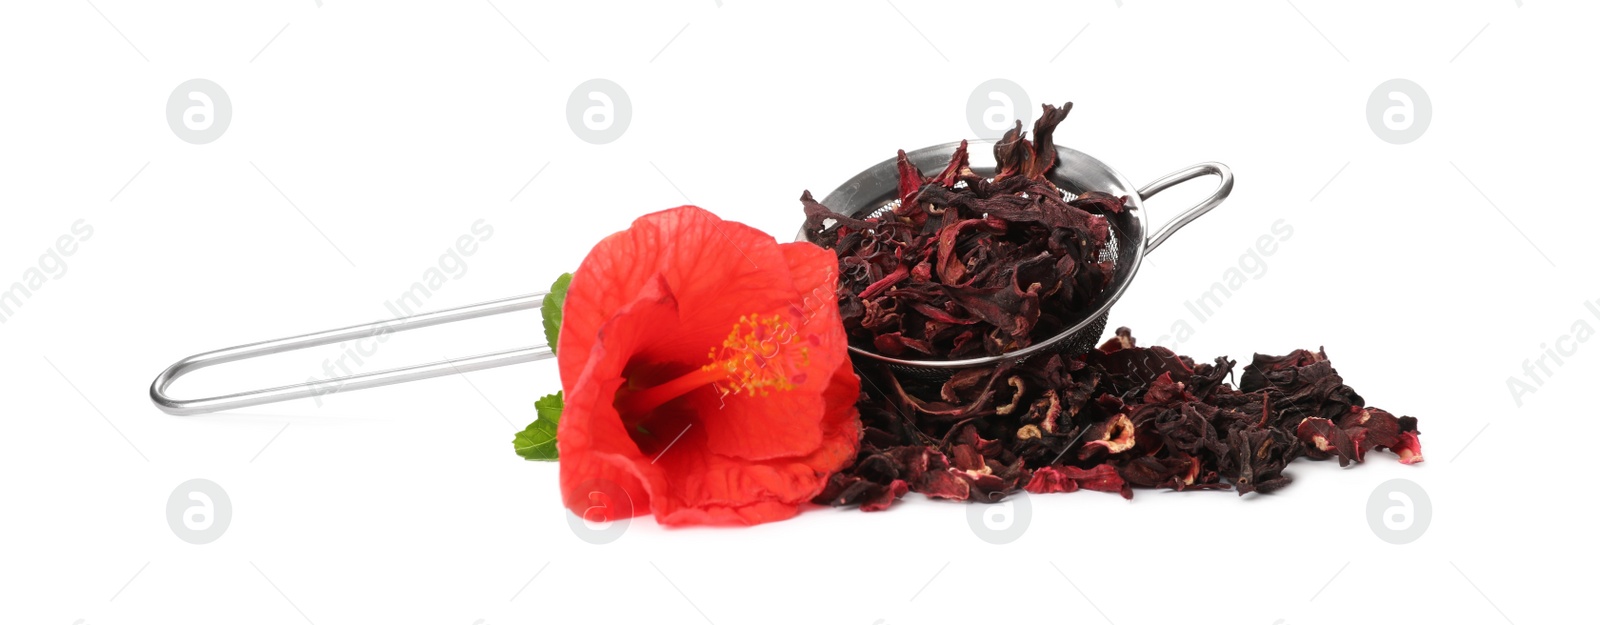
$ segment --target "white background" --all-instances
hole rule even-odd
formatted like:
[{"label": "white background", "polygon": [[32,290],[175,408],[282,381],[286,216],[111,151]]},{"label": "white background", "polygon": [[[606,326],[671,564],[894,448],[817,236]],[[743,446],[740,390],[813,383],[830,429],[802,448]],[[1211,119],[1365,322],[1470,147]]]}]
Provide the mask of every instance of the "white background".
[{"label": "white background", "polygon": [[[79,218],[95,232],[0,329],[4,399],[0,407],[0,621],[38,623],[231,623],[832,622],[870,624],[991,621],[1311,623],[1545,623],[1583,615],[1596,548],[1588,504],[1600,342],[1585,342],[1517,406],[1506,382],[1581,321],[1600,327],[1583,302],[1600,298],[1591,193],[1596,8],[1580,2],[1298,2],[812,3],[781,9],[742,0],[638,3],[174,2],[9,2],[1,10],[0,289],[21,278]],[[1139,184],[1201,160],[1224,161],[1239,177],[1231,199],[1154,251],[1111,319],[1150,342],[1184,319],[1196,333],[1174,348],[1202,360],[1325,345],[1340,373],[1374,405],[1420,418],[1427,463],[1407,468],[1381,452],[1363,466],[1297,462],[1292,487],[1273,496],[1140,491],[1132,502],[1097,492],[1034,497],[1028,531],[1008,546],[978,541],[961,506],[912,497],[883,514],[824,509],[753,529],[663,529],[640,517],[616,543],[591,546],[569,530],[554,466],[513,456],[510,436],[533,418],[532,400],[559,387],[551,361],[204,417],[168,417],[149,405],[145,385],[169,362],[198,351],[375,319],[480,218],[495,232],[427,304],[432,310],[538,290],[635,216],[690,201],[788,239],[800,223],[800,191],[822,194],[863,167],[907,149],[970,136],[965,105],[975,85],[995,77],[1020,83],[1034,102],[1077,103],[1057,140],[1102,159]],[[540,337],[535,314],[394,337],[362,371],[531,343]],[[168,94],[192,77],[216,81],[232,98],[232,125],[210,145],[180,142],[164,120]],[[177,484],[196,477],[218,482],[232,499],[232,523],[217,542],[192,546],[167,527],[165,503]],[[564,115],[573,87],[595,77],[617,81],[632,99],[632,122],[619,141],[595,146],[576,137]],[[1417,542],[1391,546],[1368,527],[1367,500],[1379,484],[1399,476],[1419,483],[1431,498],[1432,523]],[[1389,78],[1415,80],[1432,98],[1432,123],[1417,142],[1381,142],[1365,120],[1368,95]],[[332,347],[199,374],[174,389],[186,396],[306,380],[341,351]],[[1212,318],[1200,324],[1185,309],[1281,218],[1294,233]],[[1199,182],[1149,202],[1157,224],[1210,190]]]}]

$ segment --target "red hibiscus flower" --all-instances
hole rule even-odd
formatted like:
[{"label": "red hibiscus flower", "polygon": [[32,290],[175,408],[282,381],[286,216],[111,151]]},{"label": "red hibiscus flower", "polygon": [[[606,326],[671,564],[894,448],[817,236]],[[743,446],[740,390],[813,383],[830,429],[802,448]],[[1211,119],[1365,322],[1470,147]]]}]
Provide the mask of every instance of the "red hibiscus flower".
[{"label": "red hibiscus flower", "polygon": [[833,253],[808,243],[778,244],[772,237],[745,225],[721,220],[700,207],[684,206],[643,217],[596,245],[574,274],[565,300],[558,352],[566,406],[558,430],[561,485],[566,506],[592,522],[651,512],[662,524],[754,524],[789,518],[823,489],[829,477],[856,455],[860,428],[855,405],[860,386],[850,364],[836,300],[837,260]]}]

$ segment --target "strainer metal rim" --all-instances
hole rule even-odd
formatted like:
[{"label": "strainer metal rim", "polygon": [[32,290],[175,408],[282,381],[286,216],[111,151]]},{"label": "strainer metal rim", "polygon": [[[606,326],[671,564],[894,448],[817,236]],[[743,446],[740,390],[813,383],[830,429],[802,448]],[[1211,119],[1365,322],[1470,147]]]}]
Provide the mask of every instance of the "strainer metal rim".
[{"label": "strainer metal rim", "polygon": [[[1104,317],[1123,294],[1138,272],[1145,253],[1157,246],[1178,229],[1219,205],[1231,192],[1234,180],[1230,169],[1220,163],[1208,162],[1198,164],[1162,177],[1128,195],[1126,210],[1136,222],[1143,237],[1134,240],[1130,250],[1118,250],[1118,264],[1124,261],[1123,254],[1130,255],[1126,278],[1112,284],[1102,302],[1072,325],[1044,340],[1022,348],[997,355],[951,360],[921,360],[890,357],[851,344],[847,348],[852,355],[891,365],[913,368],[950,371],[1024,360],[1034,355],[1055,350]],[[1143,214],[1143,201],[1169,187],[1206,175],[1216,175],[1221,179],[1217,190],[1205,200],[1175,217],[1151,236]],[[1058,186],[1077,187],[1074,183],[1055,174],[1068,162],[1077,166],[1092,165],[1116,181],[1122,189],[1136,189],[1125,176],[1101,161],[1074,149],[1057,145],[1057,166],[1048,175]],[[834,209],[854,197],[855,191],[865,181],[895,174],[897,158],[891,158],[865,169],[832,191],[822,200],[822,204]],[[995,140],[968,140],[969,156],[974,171],[994,169],[992,150]],[[907,156],[914,163],[932,156],[950,157],[961,142],[949,142],[908,152]],[[797,241],[809,241],[803,226],[797,234]]]}]

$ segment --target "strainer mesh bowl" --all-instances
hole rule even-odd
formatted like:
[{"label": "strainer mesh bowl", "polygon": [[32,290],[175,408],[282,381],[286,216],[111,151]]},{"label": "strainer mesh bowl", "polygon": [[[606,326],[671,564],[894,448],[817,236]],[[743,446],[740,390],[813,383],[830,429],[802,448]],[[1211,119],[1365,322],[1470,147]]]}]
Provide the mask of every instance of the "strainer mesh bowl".
[{"label": "strainer mesh bowl", "polygon": [[[1134,274],[1142,255],[1146,232],[1138,192],[1122,176],[1091,157],[1058,145],[1058,162],[1048,177],[1071,197],[1091,190],[1129,197],[1123,212],[1106,216],[1112,233],[1100,259],[1113,263],[1112,277],[1100,295],[1081,310],[1064,313],[1066,328],[1055,336],[1039,338],[1031,346],[994,356],[947,361],[894,359],[852,344],[850,351],[858,364],[880,364],[907,376],[922,379],[944,379],[959,370],[1023,360],[1043,353],[1080,354],[1095,348],[1104,332],[1110,308]],[[894,159],[889,159],[861,173],[822,199],[822,203],[835,212],[856,217],[879,216],[894,205],[898,181]],[[918,150],[907,155],[914,166],[926,173],[942,170],[958,144],[952,143]],[[968,142],[972,171],[985,176],[994,174],[993,141]]]}]

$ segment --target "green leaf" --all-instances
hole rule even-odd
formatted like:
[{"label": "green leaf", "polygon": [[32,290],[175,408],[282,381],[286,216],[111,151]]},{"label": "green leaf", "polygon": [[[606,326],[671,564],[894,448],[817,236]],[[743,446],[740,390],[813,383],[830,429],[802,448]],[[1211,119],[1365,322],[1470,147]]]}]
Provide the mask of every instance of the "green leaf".
[{"label": "green leaf", "polygon": [[572,277],[572,273],[564,273],[553,284],[549,292],[543,299],[541,308],[545,337],[553,355],[556,352],[562,320],[562,309]]},{"label": "green leaf", "polygon": [[514,446],[516,453],[526,459],[548,461],[557,460],[559,455],[556,443],[558,425],[564,406],[562,392],[540,398],[535,403],[537,419],[514,437]]}]

